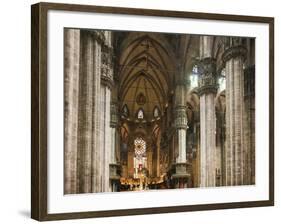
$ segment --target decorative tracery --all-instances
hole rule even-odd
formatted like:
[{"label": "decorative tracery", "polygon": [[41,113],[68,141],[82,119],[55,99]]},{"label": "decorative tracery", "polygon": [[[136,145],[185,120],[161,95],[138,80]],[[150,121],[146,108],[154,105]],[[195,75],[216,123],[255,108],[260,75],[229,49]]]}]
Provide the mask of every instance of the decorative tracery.
[{"label": "decorative tracery", "polygon": [[146,142],[141,138],[136,138],[134,141],[135,150],[135,154],[137,157],[141,157],[145,155],[146,149]]}]

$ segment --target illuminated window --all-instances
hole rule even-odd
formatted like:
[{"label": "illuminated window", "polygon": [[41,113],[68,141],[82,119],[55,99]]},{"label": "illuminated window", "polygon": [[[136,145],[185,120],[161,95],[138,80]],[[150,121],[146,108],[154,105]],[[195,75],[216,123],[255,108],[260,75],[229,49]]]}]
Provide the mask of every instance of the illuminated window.
[{"label": "illuminated window", "polygon": [[224,89],[225,91],[226,85],[225,70],[224,68],[221,72],[221,73],[218,80],[219,88],[219,92],[223,91]]},{"label": "illuminated window", "polygon": [[158,118],[160,116],[160,112],[157,106],[155,106],[153,112],[153,114],[154,118]]},{"label": "illuminated window", "polygon": [[147,166],[146,148],[146,143],[141,137],[137,137],[134,141],[135,154],[134,159],[134,178],[139,178],[143,175],[145,175],[146,174],[142,172]]},{"label": "illuminated window", "polygon": [[136,157],[141,157],[145,155],[146,149],[146,142],[141,138],[137,138],[134,140],[135,152]]},{"label": "illuminated window", "polygon": [[140,119],[144,119],[144,113],[142,109],[139,109],[138,113],[137,114],[137,118]]},{"label": "illuminated window", "polygon": [[129,115],[129,111],[127,105],[125,104],[122,109],[122,114],[124,117],[128,117]]},{"label": "illuminated window", "polygon": [[192,69],[192,72],[190,76],[190,87],[193,88],[198,87],[198,77],[199,73],[198,69],[198,65],[194,65]]}]

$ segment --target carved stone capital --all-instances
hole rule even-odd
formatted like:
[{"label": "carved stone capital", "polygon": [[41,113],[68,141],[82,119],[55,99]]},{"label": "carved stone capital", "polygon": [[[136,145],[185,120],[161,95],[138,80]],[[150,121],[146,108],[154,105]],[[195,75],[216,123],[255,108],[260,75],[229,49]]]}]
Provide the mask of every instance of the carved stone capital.
[{"label": "carved stone capital", "polygon": [[242,57],[244,61],[244,58],[245,60],[247,54],[247,50],[244,46],[240,45],[236,45],[238,46],[232,46],[226,49],[222,56],[222,59],[224,63],[225,63],[231,59],[234,58],[238,57]]},{"label": "carved stone capital", "polygon": [[101,57],[101,81],[102,83],[110,88],[112,88],[114,83],[113,78],[113,52],[112,48],[109,47],[104,45],[102,48]]},{"label": "carved stone capital", "polygon": [[113,81],[110,77],[103,73],[101,75],[101,84],[106,86],[110,88],[111,89],[112,89],[114,85]]},{"label": "carved stone capital", "polygon": [[201,95],[211,92],[216,93],[218,88],[217,78],[216,71],[216,60],[213,58],[205,58],[199,61],[199,80],[198,85],[199,83],[198,90],[198,94]]},{"label": "carved stone capital", "polygon": [[81,32],[87,35],[93,39],[91,40],[95,40],[99,43],[97,44],[103,45],[105,40],[105,36],[103,31],[99,31],[87,30],[82,30]]},{"label": "carved stone capital", "polygon": [[185,106],[176,106],[174,113],[175,120],[174,121],[174,125],[176,129],[186,129],[188,128],[187,123],[188,123],[187,119],[186,108]]}]

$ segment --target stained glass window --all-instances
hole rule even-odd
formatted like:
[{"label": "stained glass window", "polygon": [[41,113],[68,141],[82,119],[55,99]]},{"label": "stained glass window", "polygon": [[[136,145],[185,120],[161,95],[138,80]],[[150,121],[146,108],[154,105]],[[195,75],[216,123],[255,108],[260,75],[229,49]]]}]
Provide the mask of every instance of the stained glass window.
[{"label": "stained glass window", "polygon": [[142,109],[139,109],[138,113],[137,114],[137,118],[139,119],[143,119],[144,117],[144,113]]},{"label": "stained glass window", "polygon": [[198,69],[198,65],[194,65],[192,69],[192,72],[190,76],[190,87],[193,88],[197,87],[198,85],[198,75],[199,73]]},{"label": "stained glass window", "polygon": [[153,111],[153,114],[154,118],[155,118],[159,117],[159,110],[157,106],[156,106]]},{"label": "stained glass window", "polygon": [[223,91],[224,89],[225,91],[226,85],[225,70],[224,68],[221,72],[221,74],[218,80],[219,88],[219,92]]},{"label": "stained glass window", "polygon": [[127,105],[125,104],[122,109],[122,114],[124,117],[128,117],[129,115],[129,111]]},{"label": "stained glass window", "polygon": [[137,157],[141,157],[145,154],[146,150],[146,142],[141,138],[137,138],[134,140],[135,152],[135,153]]}]

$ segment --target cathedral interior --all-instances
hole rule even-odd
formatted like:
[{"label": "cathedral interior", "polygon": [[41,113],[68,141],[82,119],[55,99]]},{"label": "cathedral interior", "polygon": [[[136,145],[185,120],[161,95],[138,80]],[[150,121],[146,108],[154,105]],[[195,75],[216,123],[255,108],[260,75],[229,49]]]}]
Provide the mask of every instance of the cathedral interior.
[{"label": "cathedral interior", "polygon": [[161,33],[94,30],[65,28],[64,33],[64,194],[131,191],[245,185],[255,185],[255,39],[243,37],[207,36],[200,35]]}]

